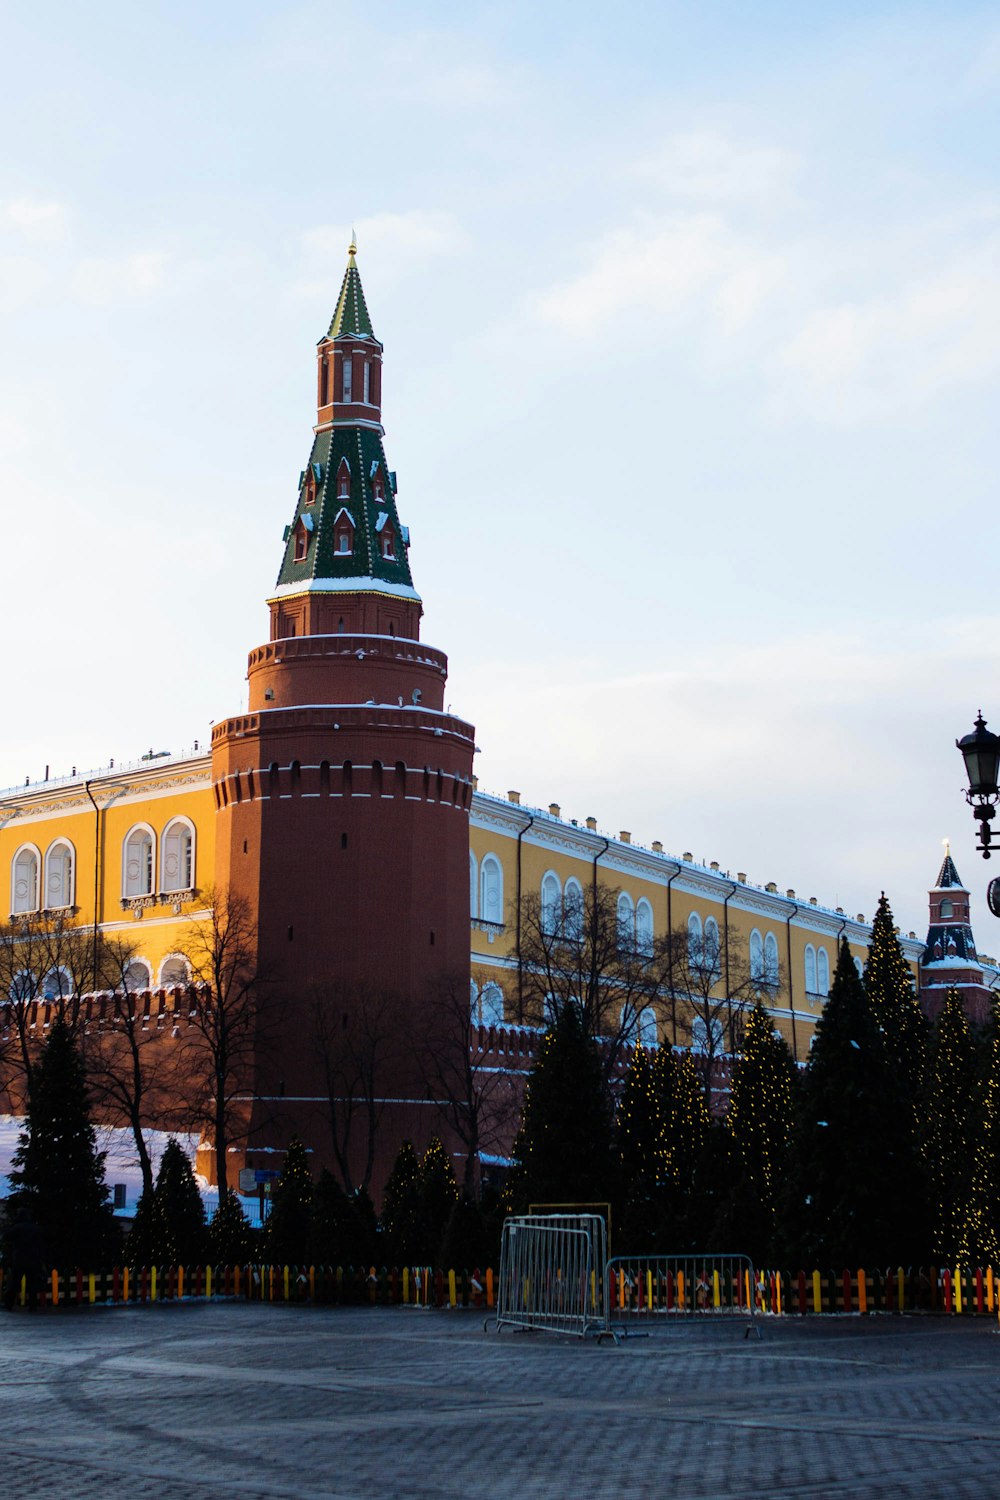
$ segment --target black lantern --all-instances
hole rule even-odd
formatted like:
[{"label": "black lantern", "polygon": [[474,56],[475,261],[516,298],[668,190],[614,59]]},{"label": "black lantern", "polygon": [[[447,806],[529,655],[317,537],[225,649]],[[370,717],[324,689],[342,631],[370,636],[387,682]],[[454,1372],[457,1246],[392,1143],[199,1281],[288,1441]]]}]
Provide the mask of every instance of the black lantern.
[{"label": "black lantern", "polygon": [[969,790],[966,794],[968,801],[995,802],[998,796],[998,771],[1000,767],[1000,737],[987,729],[980,711],[975,722],[974,731],[955,742],[963,756],[969,783]]}]

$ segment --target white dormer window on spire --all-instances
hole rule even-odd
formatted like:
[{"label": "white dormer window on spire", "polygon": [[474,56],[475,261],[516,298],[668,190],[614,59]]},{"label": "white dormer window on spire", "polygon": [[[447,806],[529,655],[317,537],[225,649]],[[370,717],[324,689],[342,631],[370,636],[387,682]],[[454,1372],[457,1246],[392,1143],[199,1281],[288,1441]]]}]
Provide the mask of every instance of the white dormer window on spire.
[{"label": "white dormer window on spire", "polygon": [[394,539],[391,532],[387,530],[383,533],[382,542],[382,555],[384,559],[390,560],[394,560],[395,556],[394,547]]},{"label": "white dormer window on spire", "polygon": [[337,483],[337,493],[338,499],[345,500],[350,498],[350,469],[346,459],[342,459],[338,470]]}]

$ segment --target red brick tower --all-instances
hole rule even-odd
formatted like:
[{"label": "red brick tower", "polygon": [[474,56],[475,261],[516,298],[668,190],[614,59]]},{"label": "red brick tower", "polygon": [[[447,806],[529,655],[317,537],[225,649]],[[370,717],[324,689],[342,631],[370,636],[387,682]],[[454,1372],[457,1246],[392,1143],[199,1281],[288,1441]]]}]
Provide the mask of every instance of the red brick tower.
[{"label": "red brick tower", "polygon": [[[317,981],[387,990],[399,998],[407,1023],[419,1032],[422,1000],[443,975],[468,984],[470,958],[468,853],[474,728],[443,710],[448,658],[418,639],[422,607],[408,568],[409,531],[397,518],[395,473],[386,464],[381,421],[382,347],[372,330],[352,246],[336,311],[318,350],[317,419],[270,611],[270,641],[250,653],[248,712],[216,724],[212,735],[213,777],[218,809],[216,885],[242,895],[255,913],[260,967],[269,974],[287,1012],[279,1042],[261,1048],[255,1093],[283,1103],[269,1109],[278,1137],[292,1127],[313,1135],[307,1103],[320,1093],[303,998]],[[402,1099],[419,1089],[404,1067],[394,1083]]]},{"label": "red brick tower", "polygon": [[929,893],[930,920],[927,941],[920,965],[920,986],[923,1006],[931,1019],[937,1017],[950,987],[959,990],[968,1019],[979,1025],[990,1017],[993,996],[983,980],[983,971],[978,959],[970,921],[969,892],[962,882],[948,848],[935,886]]}]

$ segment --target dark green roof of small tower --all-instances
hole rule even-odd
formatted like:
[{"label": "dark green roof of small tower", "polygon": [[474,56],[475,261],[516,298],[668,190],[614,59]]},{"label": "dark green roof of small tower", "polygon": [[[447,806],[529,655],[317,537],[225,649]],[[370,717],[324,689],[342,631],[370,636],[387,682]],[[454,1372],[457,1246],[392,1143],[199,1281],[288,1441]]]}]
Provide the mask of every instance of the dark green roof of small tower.
[{"label": "dark green roof of small tower", "polygon": [[347,336],[375,338],[365,299],[360,277],[355,260],[356,246],[352,238],[348,262],[340,293],[327,335],[330,339]]},{"label": "dark green roof of small tower", "polygon": [[949,850],[946,854],[939,873],[935,889],[955,888],[965,890]]}]

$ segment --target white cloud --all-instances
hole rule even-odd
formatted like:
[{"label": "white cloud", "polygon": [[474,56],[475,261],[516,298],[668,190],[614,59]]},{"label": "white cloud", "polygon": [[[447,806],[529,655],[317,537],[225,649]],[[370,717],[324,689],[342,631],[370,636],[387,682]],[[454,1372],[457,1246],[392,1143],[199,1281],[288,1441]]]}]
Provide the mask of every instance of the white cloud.
[{"label": "white cloud", "polygon": [[545,320],[576,335],[600,335],[610,323],[639,314],[645,323],[651,318],[703,317],[723,332],[735,332],[751,320],[782,277],[782,261],[738,234],[722,215],[714,213],[675,214],[666,222],[650,221],[647,227],[616,231],[604,237],[595,250],[588,270],[540,295],[539,310]]},{"label": "white cloud", "polygon": [[870,420],[919,405],[950,387],[990,378],[1000,373],[1000,237],[993,236],[975,255],[963,255],[888,294],[876,294],[819,306],[807,312],[799,328],[776,350],[774,368],[778,408],[798,408],[831,420],[845,422]]},{"label": "white cloud", "polygon": [[678,134],[668,139],[657,153],[637,163],[633,170],[637,176],[655,183],[671,196],[717,202],[744,202],[767,197],[788,187],[799,170],[800,157],[779,147],[745,145],[715,131],[695,131]]},{"label": "white cloud", "polygon": [[45,267],[29,256],[0,256],[0,310],[9,313],[29,303],[37,297],[48,283],[49,274]]},{"label": "white cloud", "polygon": [[4,209],[3,217],[10,226],[32,240],[44,242],[52,242],[63,238],[67,219],[65,207],[61,203],[25,198],[9,200]]},{"label": "white cloud", "polygon": [[90,258],[79,262],[72,273],[71,282],[74,294],[82,302],[102,305],[124,300],[134,300],[154,295],[165,287],[170,256],[163,252],[147,251],[119,257]]}]

